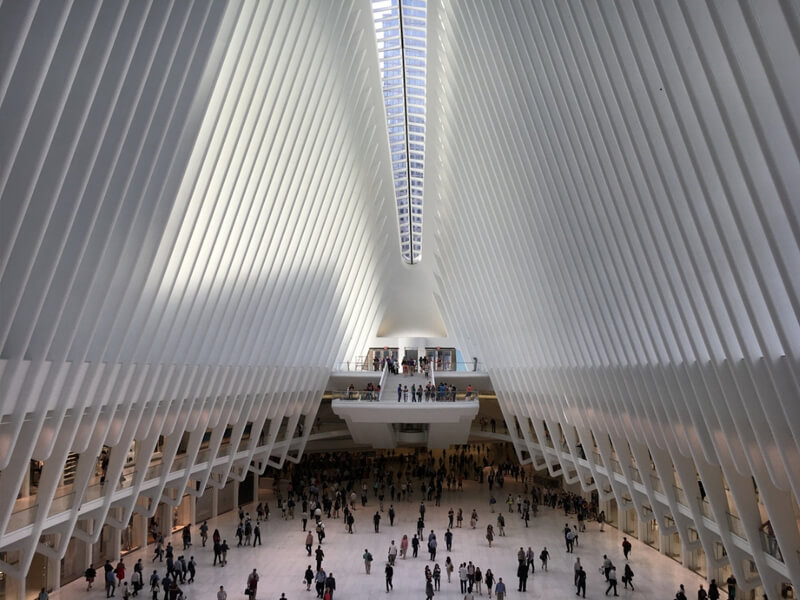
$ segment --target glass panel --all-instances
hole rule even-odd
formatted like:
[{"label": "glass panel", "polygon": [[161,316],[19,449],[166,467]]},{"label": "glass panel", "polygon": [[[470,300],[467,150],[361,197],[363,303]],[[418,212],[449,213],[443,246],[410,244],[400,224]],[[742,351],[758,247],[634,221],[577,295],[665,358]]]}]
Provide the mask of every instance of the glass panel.
[{"label": "glass panel", "polygon": [[[424,169],[427,0],[372,0],[373,16],[389,137],[399,225],[401,230],[401,252],[404,260],[413,263],[421,258],[423,177]],[[413,212],[414,226],[409,235],[409,212]]]}]

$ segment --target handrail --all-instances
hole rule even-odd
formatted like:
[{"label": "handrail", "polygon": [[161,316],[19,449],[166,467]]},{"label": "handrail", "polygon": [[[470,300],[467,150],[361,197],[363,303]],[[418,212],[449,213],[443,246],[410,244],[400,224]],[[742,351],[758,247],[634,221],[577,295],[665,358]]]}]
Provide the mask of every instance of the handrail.
[{"label": "handrail", "polygon": [[445,365],[438,366],[435,362],[431,361],[431,371],[454,372],[477,372],[484,373],[485,370],[479,361],[463,362],[450,362]]},{"label": "handrail", "polygon": [[388,376],[388,366],[389,368],[388,362],[385,362],[383,368],[381,377],[379,381],[379,386],[381,391],[378,399],[380,400],[384,390],[385,390],[385,386],[386,380]]}]

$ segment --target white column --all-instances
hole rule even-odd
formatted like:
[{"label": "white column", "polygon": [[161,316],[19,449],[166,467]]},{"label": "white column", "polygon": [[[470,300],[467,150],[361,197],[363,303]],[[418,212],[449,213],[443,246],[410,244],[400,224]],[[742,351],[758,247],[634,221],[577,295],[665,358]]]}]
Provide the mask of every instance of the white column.
[{"label": "white column", "polygon": [[218,515],[219,509],[219,489],[216,487],[211,487],[211,517],[215,519]]},{"label": "white column", "polygon": [[[84,550],[83,557],[83,561],[86,566],[93,564],[93,544],[89,542],[81,541]],[[87,520],[83,522],[82,528],[87,534],[91,534],[94,529],[94,521]]]},{"label": "white column", "polygon": [[29,497],[31,492],[30,487],[30,483],[31,473],[30,462],[29,460],[24,474],[20,491],[20,497]]},{"label": "white column", "polygon": [[60,589],[61,573],[61,561],[62,560],[48,557],[47,560],[48,563],[47,568],[47,584],[48,590],[57,591]]},{"label": "white column", "polygon": [[[108,536],[109,557],[112,561],[112,563],[116,563],[119,559],[121,555],[121,531],[115,527],[109,526],[106,533]],[[118,513],[118,508],[113,510]]]},{"label": "white column", "polygon": [[193,526],[196,522],[196,511],[197,497],[189,493],[188,497],[189,523]]}]

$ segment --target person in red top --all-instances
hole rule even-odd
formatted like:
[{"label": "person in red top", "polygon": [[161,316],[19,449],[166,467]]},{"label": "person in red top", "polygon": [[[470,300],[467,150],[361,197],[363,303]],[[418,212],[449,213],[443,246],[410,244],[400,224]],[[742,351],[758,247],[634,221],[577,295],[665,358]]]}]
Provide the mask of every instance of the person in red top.
[{"label": "person in red top", "polygon": [[115,574],[118,580],[121,584],[125,577],[125,566],[121,558],[115,569]]}]

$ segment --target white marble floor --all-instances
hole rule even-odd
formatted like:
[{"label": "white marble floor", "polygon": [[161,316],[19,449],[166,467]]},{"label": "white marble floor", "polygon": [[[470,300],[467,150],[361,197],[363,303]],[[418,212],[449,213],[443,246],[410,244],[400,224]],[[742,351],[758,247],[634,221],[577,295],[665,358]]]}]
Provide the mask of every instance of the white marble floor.
[{"label": "white marble floor", "polygon": [[[464,492],[445,491],[441,508],[426,502],[426,532],[435,529],[439,543],[437,561],[443,569],[446,556],[450,555],[456,567],[452,583],[448,584],[443,570],[442,586],[435,598],[460,599],[457,565],[470,560],[485,572],[489,568],[507,583],[510,598],[560,600],[575,597],[572,574],[575,557],[580,557],[587,571],[587,598],[604,598],[605,580],[598,570],[604,554],[608,554],[618,567],[621,578],[624,561],[621,549],[622,534],[611,526],[601,533],[596,523],[589,524],[573,556],[565,552],[562,532],[565,521],[575,525],[575,518],[566,519],[560,510],[542,509],[527,529],[517,515],[506,514],[506,537],[496,537],[490,549],[485,538],[485,525],[497,517],[489,512],[487,486],[466,481]],[[234,534],[237,515],[231,511],[210,522],[211,532],[216,526],[232,546],[226,568],[212,567],[213,553],[210,547],[199,547],[199,534],[194,527],[195,544],[187,554],[194,554],[199,566],[196,583],[182,586],[189,600],[214,600],[220,585],[224,585],[230,599],[243,598],[247,574],[256,567],[260,574],[258,599],[278,600],[283,592],[289,600],[315,599],[314,591],[307,592],[302,579],[306,566],[314,562],[306,553],[300,519],[284,521],[270,497],[271,519],[262,526],[264,546],[236,548]],[[363,600],[379,598],[424,599],[424,566],[432,566],[422,544],[419,557],[396,561],[393,593],[386,595],[383,571],[387,549],[392,539],[399,543],[404,533],[410,538],[415,530],[419,504],[418,495],[416,501],[394,503],[397,514],[394,527],[390,527],[385,512],[378,535],[374,531],[372,517],[377,508],[377,499],[370,498],[366,508],[357,508],[355,534],[347,534],[341,520],[327,521],[323,568],[335,575],[337,588],[334,597],[340,600]],[[677,563],[632,538],[633,548],[630,558],[636,592],[625,590],[620,582],[620,597],[667,600],[673,598],[680,582],[684,584],[689,597],[694,597],[702,579]],[[517,592],[516,553],[520,547],[532,546],[537,555],[545,545],[551,554],[548,572],[542,573],[537,559],[536,572],[528,581],[526,594]],[[95,590],[87,592],[83,581],[73,582],[50,596],[58,600],[82,600],[106,597],[98,578]],[[452,553],[445,552],[444,535],[449,507],[465,509],[465,528],[455,529]],[[145,582],[153,570],[151,547],[125,557],[129,571],[140,556],[146,564]],[[362,555],[367,547],[375,558],[370,575],[365,574]],[[479,511],[479,523],[475,530],[469,529],[469,514],[474,507]],[[507,481],[504,492],[516,493],[521,487]],[[176,550],[181,548],[180,535],[172,538]],[[161,575],[164,570],[163,563],[156,563]],[[247,508],[255,516],[254,506]]]}]

